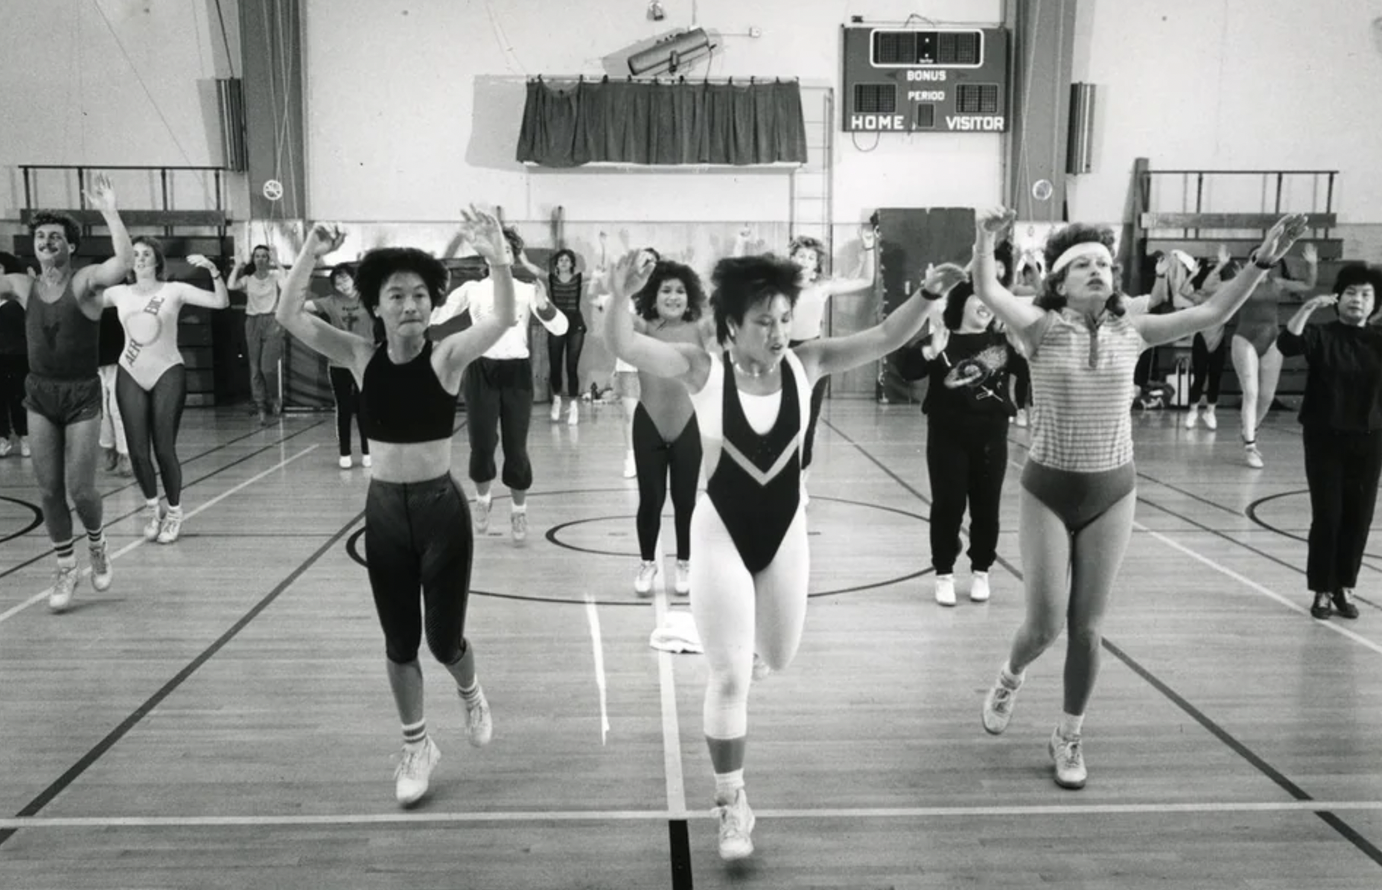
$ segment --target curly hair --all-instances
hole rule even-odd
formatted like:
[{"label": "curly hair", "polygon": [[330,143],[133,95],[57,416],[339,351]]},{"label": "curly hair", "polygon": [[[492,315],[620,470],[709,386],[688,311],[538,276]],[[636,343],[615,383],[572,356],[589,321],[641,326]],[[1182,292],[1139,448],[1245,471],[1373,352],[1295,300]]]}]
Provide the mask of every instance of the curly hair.
[{"label": "curly hair", "polygon": [[716,325],[717,340],[724,343],[730,339],[729,321],[742,325],[745,314],[753,305],[781,294],[794,308],[800,292],[798,281],[801,269],[790,260],[769,254],[758,256],[725,258],[718,261],[712,274],[713,292],[710,299]]},{"label": "curly hair", "polygon": [[793,238],[789,244],[788,257],[792,257],[798,249],[805,248],[812,250],[816,256],[816,264],[815,271],[818,276],[824,274],[825,245],[819,239],[809,236],[799,236]]},{"label": "curly hair", "polygon": [[[158,280],[163,281],[166,262],[164,248],[158,240],[150,236],[144,235],[134,236],[131,242],[132,246],[143,244],[151,249],[155,257],[155,275]],[[133,275],[133,269],[129,274]]]},{"label": "curly hair", "polygon": [[650,321],[658,319],[657,301],[658,293],[664,282],[671,280],[680,280],[685,289],[687,297],[687,307],[682,316],[682,321],[693,322],[701,317],[706,300],[705,294],[699,277],[696,272],[686,265],[672,261],[658,261],[647,283],[634,297],[635,310],[640,317]]},{"label": "curly hair", "polygon": [[39,227],[53,225],[62,225],[65,237],[71,248],[74,252],[79,246],[81,241],[81,228],[78,222],[70,215],[54,211],[45,210],[35,213],[31,218],[29,224],[29,232],[31,236],[35,235]]},{"label": "curly hair", "polygon": [[[1112,256],[1116,242],[1112,230],[1106,227],[1098,227],[1082,223],[1072,223],[1051,234],[1045,245],[1044,254],[1047,270],[1053,270],[1058,259],[1070,248],[1082,243],[1099,243],[1104,245]],[[1045,291],[1036,298],[1035,306],[1047,310],[1059,310],[1067,304],[1067,298],[1058,292],[1057,287],[1064,282],[1068,274],[1068,267],[1057,271],[1049,272],[1045,280]],[[1117,268],[1115,264],[1115,278],[1113,292],[1107,300],[1106,309],[1113,314],[1120,316],[1126,312],[1122,297],[1117,285]]]},{"label": "curly hair", "polygon": [[557,268],[559,260],[564,256],[570,261],[573,274],[577,269],[578,264],[576,254],[571,250],[567,248],[561,248],[551,255],[549,262],[549,268],[554,274]]},{"label": "curly hair", "polygon": [[392,275],[402,273],[414,273],[420,277],[429,291],[432,308],[437,307],[445,301],[449,276],[447,269],[442,263],[430,254],[417,248],[399,247],[387,247],[370,250],[359,263],[355,275],[356,287],[363,305],[372,312],[377,311],[381,289]]}]

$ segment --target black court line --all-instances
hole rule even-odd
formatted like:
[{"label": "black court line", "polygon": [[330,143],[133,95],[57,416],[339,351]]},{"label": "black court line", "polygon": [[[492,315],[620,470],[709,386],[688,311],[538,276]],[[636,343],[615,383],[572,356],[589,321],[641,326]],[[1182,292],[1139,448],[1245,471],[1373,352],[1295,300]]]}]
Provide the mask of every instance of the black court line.
[{"label": "black court line", "polygon": [[[327,422],[323,420],[261,447],[194,480],[183,484],[184,491],[223,472],[255,457],[290,439],[303,434]],[[49,556],[53,552],[51,547],[40,552],[35,556],[8,569],[0,572],[0,578],[4,578]],[[145,509],[141,506],[129,512],[104,520],[104,525],[108,526],[125,520]],[[235,440],[197,456],[204,456],[232,444]],[[129,486],[125,486],[108,493],[113,494]],[[108,495],[102,494],[103,499]]]},{"label": "black court line", "polygon": [[[1169,700],[1255,768],[1298,801],[1311,801],[1315,799],[1180,695],[1106,637],[1101,637],[1101,645]],[[1318,817],[1378,865],[1382,867],[1382,850],[1370,842],[1346,822],[1331,811],[1314,810]],[[833,430],[912,493],[917,492],[866,450],[827,422]],[[1003,563],[1020,580],[1025,579],[1021,572],[1007,563]],[[1178,516],[1176,512],[1157,506],[1173,516]]]},{"label": "black court line", "polygon": [[[41,792],[16,814],[15,818],[33,817],[66,789],[142,720],[247,626],[336,544],[364,515],[363,509],[323,543],[296,568],[218,638],[136,709],[64,773]],[[0,829],[1,846],[20,829]]]}]

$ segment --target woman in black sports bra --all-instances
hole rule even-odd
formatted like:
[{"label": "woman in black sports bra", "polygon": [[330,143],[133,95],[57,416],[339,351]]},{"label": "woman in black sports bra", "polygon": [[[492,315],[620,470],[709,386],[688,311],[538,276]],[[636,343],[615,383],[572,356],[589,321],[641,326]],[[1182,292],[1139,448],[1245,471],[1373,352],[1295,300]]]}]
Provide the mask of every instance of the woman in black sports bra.
[{"label": "woman in black sports bra", "polygon": [[[900,348],[920,330],[928,305],[919,291],[877,326],[849,336],[819,338],[788,349],[794,304],[800,290],[798,266],[777,256],[723,258],[714,269],[712,305],[721,352],[686,343],[663,342],[635,331],[629,312],[606,312],[606,338],[617,355],[644,373],[679,381],[690,394],[702,440],[707,496],[698,502],[691,523],[690,602],[709,668],[704,714],[705,732],[715,775],[720,856],[727,861],[751,855],[753,818],[744,793],[743,771],[747,728],[747,697],[757,652],[766,668],[779,671],[790,663],[799,646],[806,612],[809,556],[801,482],[803,435],[809,421],[811,392],[816,380],[878,359]],[[613,303],[619,307],[647,281],[654,267],[630,253],[612,273]]]},{"label": "woman in black sports bra", "polygon": [[[286,282],[277,311],[278,321],[301,342],[352,372],[361,391],[361,424],[374,459],[367,499],[365,547],[372,592],[386,642],[387,672],[403,727],[404,751],[395,775],[397,801],[407,807],[422,798],[440,753],[427,734],[423,710],[423,679],[417,656],[424,630],[430,651],[454,677],[467,713],[467,735],[472,746],[486,745],[492,733],[489,707],[476,677],[474,651],[463,635],[474,541],[466,500],[451,473],[451,444],[457,396],[465,367],[495,343],[514,320],[512,258],[496,219],[473,209],[464,215],[463,233],[491,268],[495,284],[495,311],[466,329],[433,344],[426,336],[431,310],[445,299],[448,275],[444,266],[429,254],[413,248],[381,248],[366,253],[355,274],[361,302],[383,322],[386,338],[382,344],[334,327],[304,310],[309,279],[318,258],[339,248],[345,237],[334,226],[314,225]],[[420,592],[426,621],[418,614]]]}]

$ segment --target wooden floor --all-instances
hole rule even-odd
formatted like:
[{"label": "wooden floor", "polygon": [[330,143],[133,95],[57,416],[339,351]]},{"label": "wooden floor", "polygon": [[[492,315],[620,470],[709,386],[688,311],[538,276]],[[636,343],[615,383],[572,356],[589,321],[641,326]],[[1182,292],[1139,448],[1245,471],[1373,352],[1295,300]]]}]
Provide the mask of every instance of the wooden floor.
[{"label": "wooden floor", "polygon": [[[719,862],[710,810],[713,785],[700,727],[705,669],[699,656],[655,653],[647,638],[672,597],[634,598],[636,488],[622,477],[617,409],[599,406],[575,429],[534,414],[530,540],[519,548],[507,537],[508,503],[499,487],[492,532],[478,541],[469,628],[495,718],[494,744],[478,752],[465,744],[462,712],[440,667],[427,662],[430,726],[444,754],[427,801],[406,813],[392,803],[392,772],[400,740],[365,574],[355,558],[368,471],[338,471],[330,416],[294,415],[262,430],[239,411],[190,409],[181,439],[189,517],[177,546],[142,543],[133,481],[101,473],[116,569],[113,589],[96,595],[84,581],[70,614],[49,615],[44,596],[52,571],[28,460],[0,459],[0,888],[325,888],[994,887],[1379,888],[1382,878],[1382,536],[1375,535],[1359,589],[1361,620],[1311,621],[1303,574],[1309,514],[1295,420],[1277,414],[1260,434],[1266,470],[1242,465],[1235,416],[1225,411],[1219,433],[1182,430],[1177,414],[1148,413],[1135,419],[1140,484],[1137,527],[1109,619],[1101,678],[1085,726],[1090,785],[1077,794],[1053,785],[1045,744],[1059,711],[1063,643],[1034,665],[1009,732],[990,738],[980,729],[979,706],[1023,611],[1015,533],[1016,478],[1028,432],[1014,428],[993,601],[960,606],[944,610],[930,599],[924,420],[913,406],[828,402],[811,481],[812,606],[797,663],[753,688],[747,786],[758,817],[755,857],[736,868]],[[454,451],[464,472],[464,432]]]}]

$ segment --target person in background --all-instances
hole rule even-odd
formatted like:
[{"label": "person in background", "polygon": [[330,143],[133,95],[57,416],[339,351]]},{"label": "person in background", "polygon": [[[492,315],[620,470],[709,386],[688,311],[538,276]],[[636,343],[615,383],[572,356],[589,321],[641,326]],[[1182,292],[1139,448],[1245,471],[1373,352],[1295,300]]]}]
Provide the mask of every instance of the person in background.
[{"label": "person in background", "polygon": [[[1198,421],[1202,421],[1208,430],[1216,430],[1218,425],[1216,411],[1224,371],[1230,351],[1226,325],[1217,325],[1194,334],[1192,343],[1190,384],[1187,415],[1184,422],[1185,429],[1194,429]],[[1171,295],[1176,309],[1184,309],[1201,304],[1212,297],[1224,283],[1231,280],[1237,274],[1238,266],[1230,257],[1226,248],[1221,246],[1214,260],[1201,262],[1186,288],[1177,290]]]},{"label": "person in background", "polygon": [[116,390],[120,356],[125,344],[125,335],[115,308],[107,304],[101,315],[98,340],[98,357],[102,396],[100,429],[98,443],[104,454],[104,469],[123,477],[133,475],[124,423],[121,415]]},{"label": "person in background", "polygon": [[283,329],[274,318],[284,273],[273,257],[269,247],[262,244],[253,247],[250,262],[235,267],[227,283],[228,290],[243,290],[246,294],[245,336],[253,405],[251,413],[256,414],[262,425],[281,412],[279,367],[283,352]]},{"label": "person in background", "polygon": [[[330,271],[332,294],[307,301],[307,311],[318,314],[334,327],[367,339],[377,340],[374,329],[376,320],[362,304],[355,286],[351,264],[339,263]],[[363,431],[363,419],[359,413],[359,388],[349,368],[335,363],[328,356],[328,373],[335,405],[338,446],[338,464],[341,469],[350,469],[353,464],[352,421],[359,425],[359,432],[362,466],[368,468],[372,466],[368,440]]]},{"label": "person in background", "polygon": [[[0,293],[0,457],[7,456],[17,450],[21,456],[28,457],[31,453],[28,437],[27,415],[23,405],[25,383],[28,373],[28,362],[24,306],[13,292]],[[24,265],[12,254],[0,251],[0,275],[26,275]]]},{"label": "person in background", "polygon": [[[565,380],[569,404],[567,424],[576,425],[579,421],[580,384],[578,370],[587,330],[581,307],[584,288],[582,273],[577,271],[577,258],[573,251],[563,248],[553,255],[547,275],[548,294],[553,303],[567,318],[567,333],[563,335],[548,335],[548,350],[551,398],[550,420],[560,421],[563,384]],[[541,273],[535,268],[530,270],[536,275]]]}]

